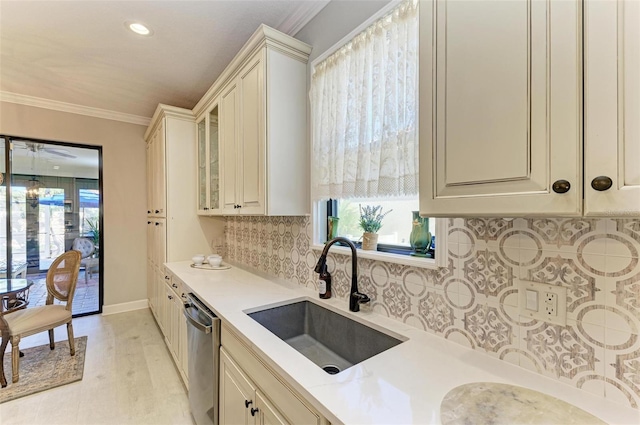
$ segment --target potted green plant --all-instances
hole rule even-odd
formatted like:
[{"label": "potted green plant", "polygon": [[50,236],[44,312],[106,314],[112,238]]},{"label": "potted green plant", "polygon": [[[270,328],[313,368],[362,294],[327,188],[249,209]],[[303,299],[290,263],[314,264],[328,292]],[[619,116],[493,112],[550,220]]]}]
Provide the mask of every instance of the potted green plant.
[{"label": "potted green plant", "polygon": [[363,207],[359,204],[360,214],[360,226],[364,231],[362,239],[362,250],[377,250],[378,232],[382,226],[382,221],[385,216],[393,210],[390,210],[384,213],[382,211],[382,206],[367,206]]},{"label": "potted green plant", "polygon": [[99,224],[98,220],[92,221],[88,219],[85,219],[86,222],[90,229],[89,232],[91,236],[91,238],[95,246],[96,250],[99,248],[100,238],[100,233]]}]

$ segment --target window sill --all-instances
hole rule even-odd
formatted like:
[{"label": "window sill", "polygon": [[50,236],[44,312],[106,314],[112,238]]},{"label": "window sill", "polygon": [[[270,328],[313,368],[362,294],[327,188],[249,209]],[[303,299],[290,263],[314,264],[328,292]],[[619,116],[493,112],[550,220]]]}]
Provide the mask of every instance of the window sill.
[{"label": "window sill", "polygon": [[[405,255],[376,251],[357,249],[357,254],[358,258],[362,258],[399,264],[428,269],[439,269],[435,259],[429,258],[414,257],[409,255]],[[346,247],[339,246],[336,244],[331,247],[329,252],[341,255],[351,255],[351,249]],[[322,251],[324,248],[324,244],[314,244],[310,247],[316,251]]]}]

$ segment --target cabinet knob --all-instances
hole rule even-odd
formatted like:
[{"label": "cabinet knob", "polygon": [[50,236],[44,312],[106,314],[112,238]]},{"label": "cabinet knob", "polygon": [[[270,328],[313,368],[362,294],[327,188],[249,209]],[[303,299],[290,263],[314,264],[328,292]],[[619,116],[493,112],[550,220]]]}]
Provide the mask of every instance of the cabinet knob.
[{"label": "cabinet knob", "polygon": [[245,408],[248,408],[253,402],[252,400],[245,400]]},{"label": "cabinet knob", "polygon": [[151,221],[148,221],[147,224],[151,224]]},{"label": "cabinet knob", "polygon": [[155,225],[158,226],[161,224],[159,222],[155,222]]},{"label": "cabinet knob", "polygon": [[611,178],[610,178],[606,176],[598,176],[593,179],[591,183],[591,186],[594,190],[599,191],[605,191],[611,188],[613,183]]},{"label": "cabinet knob", "polygon": [[168,298],[170,300],[174,299],[173,298],[173,296],[169,295]]},{"label": "cabinet knob", "polygon": [[251,415],[254,416],[255,416],[255,414],[259,412],[259,409],[257,408],[251,408]]},{"label": "cabinet knob", "polygon": [[170,278],[170,277],[166,275],[164,276],[165,280],[169,280]]},{"label": "cabinet knob", "polygon": [[178,288],[177,284],[173,283],[172,286],[172,287],[177,289]]},{"label": "cabinet knob", "polygon": [[149,214],[152,212],[149,210],[147,210],[147,213]]},{"label": "cabinet knob", "polygon": [[553,191],[560,194],[568,192],[570,190],[571,186],[570,182],[566,180],[558,180],[553,183],[552,188]]},{"label": "cabinet knob", "polygon": [[155,210],[155,212],[156,214],[160,212],[159,210]]}]

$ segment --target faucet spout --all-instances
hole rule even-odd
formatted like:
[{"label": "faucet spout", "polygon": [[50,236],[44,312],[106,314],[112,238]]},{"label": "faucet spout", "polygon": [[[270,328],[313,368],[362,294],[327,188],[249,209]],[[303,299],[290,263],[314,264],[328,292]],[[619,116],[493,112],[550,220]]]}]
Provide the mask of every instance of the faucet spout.
[{"label": "faucet spout", "polygon": [[356,312],[360,310],[360,304],[365,303],[370,301],[370,298],[366,295],[359,292],[357,282],[357,251],[353,242],[346,238],[342,237],[337,237],[325,243],[326,244],[314,269],[315,273],[321,273],[326,265],[326,257],[329,250],[332,245],[338,242],[341,242],[347,245],[351,249],[352,255],[352,279],[349,302],[349,311]]}]

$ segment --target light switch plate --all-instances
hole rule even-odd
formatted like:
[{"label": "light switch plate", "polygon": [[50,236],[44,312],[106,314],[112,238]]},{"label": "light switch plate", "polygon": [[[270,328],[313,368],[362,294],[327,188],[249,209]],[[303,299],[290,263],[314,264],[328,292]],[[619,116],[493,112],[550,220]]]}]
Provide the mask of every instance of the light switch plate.
[{"label": "light switch plate", "polygon": [[[519,308],[521,316],[529,317],[549,323],[566,326],[566,309],[567,305],[566,298],[566,288],[561,286],[553,285],[544,283],[520,280],[519,293]],[[555,294],[555,298],[552,309],[546,307],[545,302],[545,294]],[[532,304],[534,296],[531,294],[534,290],[537,294],[537,308],[534,312]]]}]

